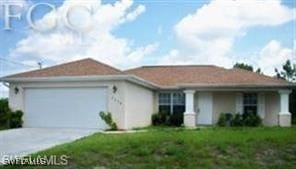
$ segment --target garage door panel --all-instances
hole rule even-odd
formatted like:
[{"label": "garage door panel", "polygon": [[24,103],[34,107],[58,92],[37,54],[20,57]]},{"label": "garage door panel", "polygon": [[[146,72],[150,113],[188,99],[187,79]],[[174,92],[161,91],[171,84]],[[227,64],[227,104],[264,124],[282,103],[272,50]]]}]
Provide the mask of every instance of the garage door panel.
[{"label": "garage door panel", "polygon": [[24,125],[27,127],[55,127],[78,128],[99,128],[101,129],[106,128],[106,124],[100,119],[98,115],[100,111],[106,111],[107,103],[107,88],[41,88],[39,89],[25,89],[25,114],[24,116],[25,120]]}]

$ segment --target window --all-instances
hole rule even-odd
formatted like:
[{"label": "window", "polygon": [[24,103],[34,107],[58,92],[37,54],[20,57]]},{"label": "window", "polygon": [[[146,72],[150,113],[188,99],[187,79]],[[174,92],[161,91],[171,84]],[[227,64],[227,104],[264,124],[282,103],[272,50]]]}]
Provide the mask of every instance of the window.
[{"label": "window", "polygon": [[185,97],[183,93],[173,93],[173,112],[170,113],[184,113],[185,111]]},{"label": "window", "polygon": [[159,111],[162,112],[167,112],[172,114],[179,113],[184,113],[185,109],[185,97],[184,93],[179,92],[175,92],[171,93],[167,92],[169,93],[160,93],[159,96]]},{"label": "window", "polygon": [[160,93],[159,96],[159,112],[166,112],[170,113],[171,111],[171,97],[170,93]]},{"label": "window", "polygon": [[256,93],[245,93],[243,96],[243,109],[244,113],[248,113],[257,114],[258,101],[257,97],[258,98]]}]

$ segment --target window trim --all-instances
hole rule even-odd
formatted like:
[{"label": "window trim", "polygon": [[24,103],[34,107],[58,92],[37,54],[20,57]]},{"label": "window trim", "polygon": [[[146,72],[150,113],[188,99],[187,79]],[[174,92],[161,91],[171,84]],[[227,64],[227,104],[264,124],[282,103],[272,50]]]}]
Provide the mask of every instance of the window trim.
[{"label": "window trim", "polygon": [[[245,111],[245,107],[254,107],[252,106],[256,107],[256,114],[258,114],[259,110],[258,111],[259,105],[259,98],[258,93],[253,93],[255,92],[251,93],[252,92],[248,93],[243,93],[242,98],[242,111],[244,115]],[[245,101],[245,95],[247,94],[253,94],[257,97],[255,97],[256,99],[256,103],[250,103],[246,104]]]},{"label": "window trim", "polygon": [[[185,94],[182,92],[174,91],[172,92],[159,92],[158,95],[158,110],[159,112],[159,107],[162,106],[170,106],[170,112],[168,113],[173,114],[174,112],[174,107],[175,105],[178,106],[186,106],[185,99]],[[174,104],[174,94],[182,94],[184,99],[184,104],[178,104]],[[170,101],[169,105],[168,103],[161,103],[160,100],[160,95],[162,94],[169,94]]]}]

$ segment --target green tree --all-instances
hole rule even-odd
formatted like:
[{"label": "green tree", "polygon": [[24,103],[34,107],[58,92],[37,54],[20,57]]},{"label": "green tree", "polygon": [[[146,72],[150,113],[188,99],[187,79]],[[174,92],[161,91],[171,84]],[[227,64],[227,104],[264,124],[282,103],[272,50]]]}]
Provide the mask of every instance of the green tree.
[{"label": "green tree", "polygon": [[291,63],[290,59],[289,61],[288,59],[285,64],[282,67],[282,71],[279,71],[276,67],[275,70],[276,74],[278,78],[284,79],[290,82],[295,82],[296,80],[296,64]]},{"label": "green tree", "polygon": [[[279,71],[276,67],[275,71],[278,78],[287,80],[288,81],[294,83],[296,82],[296,64],[291,62],[290,60],[287,60],[283,66],[282,67],[282,71]],[[290,93],[290,98],[289,109],[292,115],[292,123],[295,124],[296,122],[296,90],[295,87],[292,91],[291,95]]]},{"label": "green tree", "polygon": [[263,74],[263,73],[259,67],[255,72],[253,67],[253,66],[248,64],[242,63],[236,63],[233,67],[233,68],[237,68],[247,70],[249,71],[258,73],[259,74]]},{"label": "green tree", "polygon": [[8,121],[7,122],[8,115],[11,110],[9,109],[8,100],[9,99],[0,99],[0,129],[3,128],[7,128],[5,127],[9,126]]},{"label": "green tree", "polygon": [[262,73],[261,68],[258,68],[256,71],[256,73],[261,74],[263,74],[263,71]]},{"label": "green tree", "polygon": [[243,70],[253,71],[253,67],[254,66],[243,63],[237,63],[232,67],[234,68],[245,69]]}]

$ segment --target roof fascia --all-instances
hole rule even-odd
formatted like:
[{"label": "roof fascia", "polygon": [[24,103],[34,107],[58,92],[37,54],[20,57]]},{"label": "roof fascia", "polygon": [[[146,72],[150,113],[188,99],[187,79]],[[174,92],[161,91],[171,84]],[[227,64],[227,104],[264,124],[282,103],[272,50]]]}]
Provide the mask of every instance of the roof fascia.
[{"label": "roof fascia", "polygon": [[157,85],[145,80],[133,75],[96,75],[92,76],[69,76],[49,77],[36,77],[16,78],[1,78],[0,81],[9,83],[26,82],[65,82],[84,81],[91,81],[110,80],[125,80],[144,86],[153,89],[159,88]]}]

